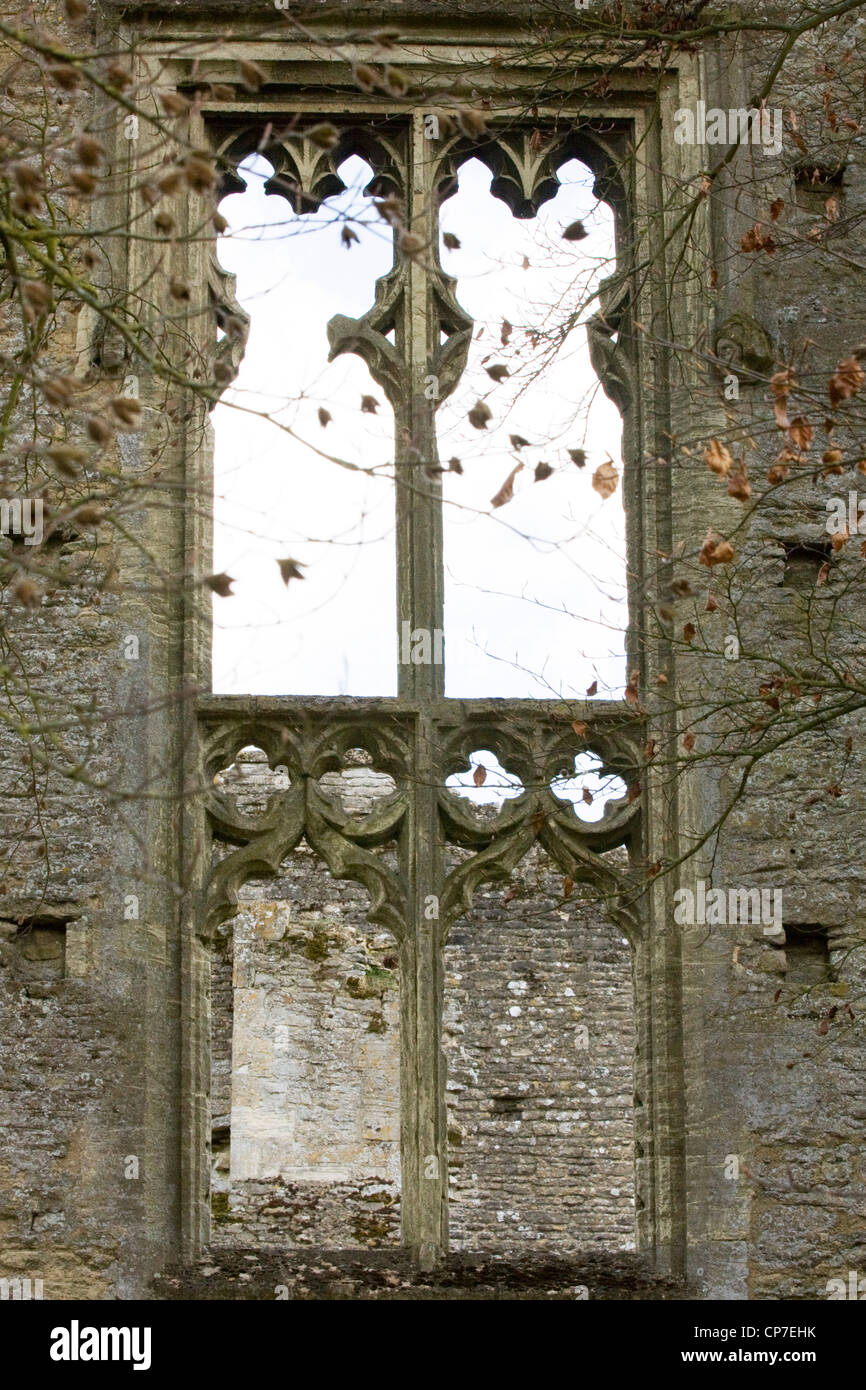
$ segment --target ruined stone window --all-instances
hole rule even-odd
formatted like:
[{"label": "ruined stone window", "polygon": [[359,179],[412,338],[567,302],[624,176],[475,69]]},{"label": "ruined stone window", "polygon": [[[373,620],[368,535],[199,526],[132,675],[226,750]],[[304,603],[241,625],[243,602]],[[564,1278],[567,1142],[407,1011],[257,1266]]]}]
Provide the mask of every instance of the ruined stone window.
[{"label": "ruined stone window", "polygon": [[859,866],[866,756],[863,622],[866,354],[861,248],[866,90],[860,44],[866,1],[553,0],[540,5],[351,0],[12,0],[0,28],[3,63],[0,502],[4,873],[0,874],[0,1021],[6,1047],[0,1300],[200,1297],[545,1298],[796,1301],[862,1297],[864,942]]},{"label": "ruined stone window", "polygon": [[[628,902],[629,856],[641,810],[636,733],[625,691],[625,539],[620,432],[632,395],[624,338],[630,288],[615,260],[622,208],[611,151],[578,123],[509,124],[478,137],[417,110],[409,119],[290,123],[279,138],[214,127],[215,148],[234,165],[222,206],[237,226],[259,222],[254,257],[229,243],[213,272],[232,367],[248,316],[251,371],[242,372],[217,415],[217,518],[236,469],[230,524],[254,538],[263,512],[282,515],[248,566],[270,565],[274,611],[217,664],[216,694],[201,710],[214,846],[205,926],[213,948],[211,1194],[217,1240],[376,1245],[401,1239],[428,1261],[450,1241],[464,1250],[534,1246],[564,1253],[589,1245],[631,1247],[634,1235],[632,951],[640,929]],[[276,602],[308,605],[316,631],[286,646]],[[257,341],[258,289],[286,276],[287,292],[268,331]],[[260,448],[243,444],[261,407],[285,429]],[[341,486],[316,489],[311,457],[333,465]],[[311,582],[328,549],[339,557],[322,588]],[[214,568],[233,571],[224,527]],[[334,595],[339,621],[322,616]]]}]

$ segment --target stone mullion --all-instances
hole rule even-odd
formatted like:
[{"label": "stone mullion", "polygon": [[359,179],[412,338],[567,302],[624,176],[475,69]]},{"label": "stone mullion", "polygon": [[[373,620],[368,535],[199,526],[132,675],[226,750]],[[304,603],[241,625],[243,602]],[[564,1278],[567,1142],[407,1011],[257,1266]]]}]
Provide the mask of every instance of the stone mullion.
[{"label": "stone mullion", "polygon": [[[659,874],[650,885],[647,897],[646,941],[639,963],[637,1007],[641,1053],[638,1077],[646,1088],[641,1096],[647,1112],[645,1126],[649,1151],[643,1171],[647,1178],[646,1201],[650,1212],[640,1231],[649,1240],[655,1265],[661,1272],[683,1273],[686,1253],[685,1154],[686,1123],[684,1085],[682,960],[680,935],[673,922],[672,897],[676,881],[671,874]],[[653,730],[666,757],[677,757],[677,718],[667,693],[676,688],[676,657],[667,639],[656,639],[647,626],[646,588],[639,612],[642,649],[641,678]],[[664,189],[657,175],[646,174],[636,200],[646,224],[647,244],[653,271],[638,318],[650,320],[663,343],[668,335]],[[679,844],[679,787],[669,785],[663,756],[647,768],[643,781],[644,861],[665,863]],[[670,468],[643,465],[644,493],[640,563],[644,580],[651,572],[646,558],[672,553]],[[640,362],[640,380],[652,382],[640,440],[643,458],[667,458],[672,429],[668,358],[665,349]],[[653,128],[651,169],[660,170],[663,164],[659,129]],[[658,674],[664,674],[667,685],[657,686]]]},{"label": "stone mullion", "polygon": [[[437,219],[432,186],[432,168],[424,137],[422,115],[414,115],[406,187],[406,213],[409,230],[423,238],[427,248],[422,254],[405,259],[403,274],[403,309],[397,342],[403,357],[405,392],[396,409],[396,469],[398,628],[401,656],[403,625],[426,631],[431,657],[435,656],[434,635],[443,625],[443,545],[441,481],[435,470],[438,460],[435,426],[435,383],[428,399],[425,389],[431,376],[438,326],[430,262],[435,260]],[[424,703],[444,697],[443,664],[432,659],[417,666],[401,660],[399,671],[399,695]]]},{"label": "stone mullion", "polygon": [[438,790],[434,780],[435,756],[432,718],[422,714],[418,720],[413,788],[403,844],[404,869],[410,884],[410,913],[401,947],[401,1135],[403,1240],[424,1268],[430,1268],[447,1249],[447,1177],[445,1067],[441,1044],[443,983],[443,960],[438,931],[438,905],[444,873],[444,853],[438,818]]},{"label": "stone mullion", "polygon": [[435,469],[438,457],[435,429],[436,392],[425,392],[438,342],[438,321],[430,262],[435,261],[436,225],[431,165],[425,145],[422,116],[413,117],[406,193],[408,227],[425,241],[424,253],[405,259],[401,329],[397,342],[403,354],[406,390],[396,409],[396,463],[398,639],[402,639],[402,623],[425,632],[427,662],[407,665],[402,640],[398,691],[419,706],[407,823],[402,846],[404,869],[409,887],[409,915],[401,948],[401,1130],[403,1239],[423,1267],[430,1268],[447,1250],[447,1170],[444,1062],[441,1049],[443,962],[438,930],[438,906],[444,875],[444,858],[439,824],[434,733],[435,707],[444,698],[444,673],[434,635],[443,625],[443,540],[441,483]]}]

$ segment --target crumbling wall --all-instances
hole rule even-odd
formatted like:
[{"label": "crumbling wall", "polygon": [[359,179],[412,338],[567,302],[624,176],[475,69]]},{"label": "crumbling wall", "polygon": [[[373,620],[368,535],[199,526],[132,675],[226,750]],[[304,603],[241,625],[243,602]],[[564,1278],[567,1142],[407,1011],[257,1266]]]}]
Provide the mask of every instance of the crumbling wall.
[{"label": "crumbling wall", "polygon": [[[862,998],[866,935],[860,883],[863,842],[863,716],[835,719],[825,732],[807,730],[813,715],[862,678],[862,557],[856,536],[834,553],[827,529],[827,499],[861,490],[862,427],[829,405],[828,383],[838,363],[866,339],[857,231],[866,193],[862,145],[862,80],[851,69],[866,32],[862,13],[805,37],[768,98],[786,124],[782,154],[746,146],[715,184],[710,209],[717,284],[709,295],[695,278],[695,327],[711,307],[716,332],[737,314],[752,327],[744,358],[721,336],[738,393],[723,400],[725,371],[714,370],[714,389],[675,396],[675,432],[687,418],[693,437],[740,437],[753,495],[744,505],[696,459],[674,457],[674,541],[680,555],[694,554],[710,527],[736,544],[736,578],[676,563],[676,578],[693,580],[694,595],[675,602],[676,683],[696,736],[696,757],[725,735],[760,754],[741,788],[745,761],[706,765],[681,777],[682,842],[693,843],[728,809],[722,829],[681,870],[683,883],[774,890],[782,896],[781,924],[686,925],[681,929],[689,1230],[692,1271],[712,1298],[827,1298],[829,1280],[865,1268],[866,1173],[858,1150],[864,1115]],[[772,43],[750,38],[709,52],[702,97],[712,109],[744,108],[772,59]],[[791,363],[801,394],[791,395],[789,417],[806,416],[815,435],[799,465],[776,421],[768,379]],[[746,250],[755,223],[774,239],[771,250]],[[692,651],[678,638],[688,620],[698,628]],[[773,485],[770,470],[781,461],[789,469]],[[708,587],[719,607],[707,612]],[[701,710],[719,710],[702,725]]]}]

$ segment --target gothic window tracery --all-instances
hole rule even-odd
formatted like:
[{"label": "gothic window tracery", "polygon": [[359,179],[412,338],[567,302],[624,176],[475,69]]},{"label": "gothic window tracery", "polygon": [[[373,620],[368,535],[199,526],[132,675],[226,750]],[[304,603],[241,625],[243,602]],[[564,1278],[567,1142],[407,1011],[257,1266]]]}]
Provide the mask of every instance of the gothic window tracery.
[{"label": "gothic window tracery", "polygon": [[[597,189],[620,210],[611,153],[580,131],[554,126],[539,139],[531,126],[511,126],[471,140],[457,128],[438,141],[428,137],[423,111],[406,121],[383,119],[371,127],[312,118],[269,143],[263,152],[274,170],[267,192],[287,199],[294,211],[313,210],[341,191],[340,166],[353,154],[366,160],[374,174],[365,191],[394,233],[394,265],[377,281],[373,306],[355,318],[337,313],[327,326],[332,361],[350,353],[361,358],[393,409],[398,633],[429,634],[428,658],[398,660],[397,698],[379,700],[213,697],[201,703],[200,720],[208,816],[212,833],[235,848],[213,866],[200,925],[204,937],[236,910],[238,890],[247,877],[276,874],[282,861],[304,837],[336,877],[360,881],[369,893],[368,918],[391,932],[399,944],[402,1012],[404,1239],[429,1259],[447,1245],[447,1173],[442,1052],[442,952],[451,925],[468,909],[479,884],[506,880],[536,843],[572,882],[592,885],[633,944],[640,942],[640,920],[627,870],[610,862],[609,851],[622,845],[637,849],[640,823],[641,716],[631,701],[446,699],[443,662],[435,660],[435,635],[444,629],[443,469],[437,435],[437,412],[455,389],[466,366],[473,326],[439,257],[439,209],[465,159],[480,158],[492,172],[491,190],[518,217],[530,217],[558,191],[557,169],[592,150]],[[606,394],[626,413],[635,393],[628,349],[629,281],[622,269],[601,286],[598,311],[587,325],[589,352]],[[362,748],[375,768],[393,778],[395,790],[366,814],[348,813],[320,790],[322,775],[341,769],[344,752]],[[289,785],[273,792],[264,811],[247,815],[213,781],[250,743],[264,750],[271,768],[285,768]],[[495,814],[481,816],[451,789],[480,750],[490,750],[510,780]],[[562,790],[591,772],[612,792],[595,820],[579,815]],[[218,153],[240,160],[249,152],[252,131],[224,137]],[[446,842],[472,851],[449,874],[444,863]],[[390,842],[399,852],[390,863],[376,849]]]}]

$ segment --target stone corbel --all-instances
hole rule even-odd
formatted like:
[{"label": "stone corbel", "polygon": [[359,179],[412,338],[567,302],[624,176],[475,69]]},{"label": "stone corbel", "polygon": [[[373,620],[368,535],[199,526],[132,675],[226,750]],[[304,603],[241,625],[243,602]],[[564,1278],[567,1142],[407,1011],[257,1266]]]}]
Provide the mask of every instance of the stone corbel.
[{"label": "stone corbel", "polygon": [[775,346],[769,333],[751,315],[735,313],[723,321],[716,330],[714,341],[714,351],[718,364],[723,370],[751,376],[753,381],[764,380],[773,372],[776,360]]}]

